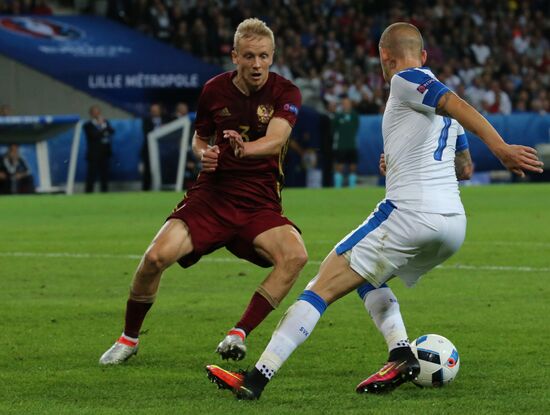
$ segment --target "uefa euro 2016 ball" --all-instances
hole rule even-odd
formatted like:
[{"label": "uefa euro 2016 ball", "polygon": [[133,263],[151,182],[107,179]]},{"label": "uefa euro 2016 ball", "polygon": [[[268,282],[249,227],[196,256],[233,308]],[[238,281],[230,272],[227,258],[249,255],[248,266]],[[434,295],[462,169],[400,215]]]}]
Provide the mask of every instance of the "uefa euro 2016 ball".
[{"label": "uefa euro 2016 ball", "polygon": [[444,337],[436,334],[429,334],[418,337],[411,344],[412,351],[419,361],[420,365],[420,372],[417,378],[413,382],[419,386],[428,387],[440,387],[446,385],[455,379],[459,370],[460,364],[458,351],[451,341]]}]

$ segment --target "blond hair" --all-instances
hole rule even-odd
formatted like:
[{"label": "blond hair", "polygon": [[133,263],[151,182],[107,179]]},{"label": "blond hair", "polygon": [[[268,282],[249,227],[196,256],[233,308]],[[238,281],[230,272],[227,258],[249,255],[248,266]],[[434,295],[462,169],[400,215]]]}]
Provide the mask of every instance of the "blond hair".
[{"label": "blond hair", "polygon": [[398,22],[391,25],[385,29],[381,37],[379,44],[380,47],[390,50],[393,56],[399,58],[403,58],[409,56],[415,57],[420,56],[424,47],[422,36],[417,27],[411,24],[403,22]]},{"label": "blond hair", "polygon": [[244,38],[265,37],[270,39],[275,48],[275,43],[273,31],[267,26],[265,22],[259,19],[255,18],[248,18],[241,22],[238,26],[234,35],[234,43],[233,47],[236,51],[239,41]]}]

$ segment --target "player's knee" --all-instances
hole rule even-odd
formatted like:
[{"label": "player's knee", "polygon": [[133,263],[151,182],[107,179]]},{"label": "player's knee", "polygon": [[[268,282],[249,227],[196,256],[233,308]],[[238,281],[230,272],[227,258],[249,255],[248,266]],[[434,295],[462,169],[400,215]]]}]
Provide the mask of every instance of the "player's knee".
[{"label": "player's knee", "polygon": [[308,260],[308,253],[303,249],[298,250],[293,250],[284,254],[282,257],[282,266],[286,269],[293,274],[296,274],[300,272],[306,264]]},{"label": "player's knee", "polygon": [[171,261],[169,261],[167,257],[157,250],[155,249],[149,249],[145,254],[143,259],[144,265],[146,269],[152,272],[160,272],[164,271],[167,267],[171,265]]}]

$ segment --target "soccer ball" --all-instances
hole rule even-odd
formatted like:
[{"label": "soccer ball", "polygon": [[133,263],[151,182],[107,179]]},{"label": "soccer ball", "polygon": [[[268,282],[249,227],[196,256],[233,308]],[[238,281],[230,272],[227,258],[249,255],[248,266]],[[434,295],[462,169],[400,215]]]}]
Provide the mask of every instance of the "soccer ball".
[{"label": "soccer ball", "polygon": [[456,347],[445,337],[435,334],[429,334],[418,337],[411,344],[412,351],[419,361],[420,365],[420,371],[417,378],[413,382],[419,386],[428,387],[440,387],[446,385],[455,379],[458,373],[460,365],[459,356]]}]

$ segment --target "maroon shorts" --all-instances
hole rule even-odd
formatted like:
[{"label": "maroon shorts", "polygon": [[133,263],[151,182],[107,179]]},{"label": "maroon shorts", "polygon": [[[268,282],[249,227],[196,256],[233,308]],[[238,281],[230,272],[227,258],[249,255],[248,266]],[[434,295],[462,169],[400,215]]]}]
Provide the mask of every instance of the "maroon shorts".
[{"label": "maroon shorts", "polygon": [[261,255],[254,249],[253,240],[260,234],[267,230],[288,224],[299,230],[290,220],[281,214],[280,210],[273,207],[260,207],[256,209],[248,209],[239,208],[232,200],[214,193],[202,191],[193,193],[192,196],[183,199],[167,219],[179,219],[185,222],[189,229],[194,249],[191,253],[179,259],[178,262],[182,267],[186,268],[198,262],[202,256],[224,247],[236,256],[249,261],[262,267],[272,267],[271,261]]}]

